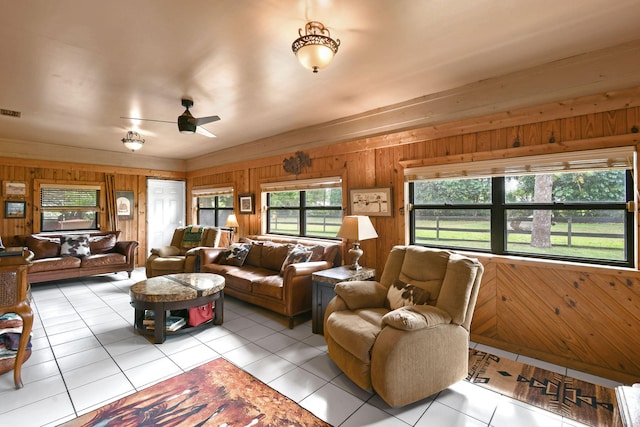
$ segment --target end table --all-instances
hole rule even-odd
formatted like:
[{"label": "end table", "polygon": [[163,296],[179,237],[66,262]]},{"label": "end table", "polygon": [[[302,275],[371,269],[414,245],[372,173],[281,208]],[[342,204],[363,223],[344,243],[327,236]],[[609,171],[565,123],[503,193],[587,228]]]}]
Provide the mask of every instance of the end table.
[{"label": "end table", "polygon": [[353,270],[348,266],[342,266],[312,273],[312,332],[318,334],[323,334],[323,323],[326,307],[331,299],[335,296],[334,286],[339,282],[348,281],[371,280],[375,279],[375,269],[363,267],[361,270]]}]

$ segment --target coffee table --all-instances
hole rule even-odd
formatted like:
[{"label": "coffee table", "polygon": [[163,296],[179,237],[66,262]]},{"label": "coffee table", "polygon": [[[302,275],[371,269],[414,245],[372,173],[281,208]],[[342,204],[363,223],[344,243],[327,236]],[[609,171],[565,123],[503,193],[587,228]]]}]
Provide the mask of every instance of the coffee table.
[{"label": "coffee table", "polygon": [[[154,344],[160,344],[164,342],[167,335],[190,332],[213,325],[222,325],[223,319],[224,293],[225,279],[220,275],[208,273],[180,273],[150,278],[136,283],[130,287],[131,305],[135,308],[134,325],[137,332],[144,335],[154,335]],[[184,327],[175,331],[165,331],[166,311],[184,309],[204,305],[211,302],[215,303],[213,320],[194,327]],[[153,310],[155,314],[153,331],[144,327],[144,320],[146,310]]]}]

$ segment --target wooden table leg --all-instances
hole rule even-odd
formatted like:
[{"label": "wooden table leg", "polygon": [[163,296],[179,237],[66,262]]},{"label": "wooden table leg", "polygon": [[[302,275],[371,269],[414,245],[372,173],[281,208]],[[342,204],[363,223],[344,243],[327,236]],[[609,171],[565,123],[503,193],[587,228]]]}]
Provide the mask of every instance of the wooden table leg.
[{"label": "wooden table leg", "polygon": [[33,313],[28,301],[23,301],[16,307],[15,311],[22,319],[23,323],[22,332],[20,337],[18,349],[15,360],[14,371],[14,383],[17,390],[23,387],[23,383],[21,377],[21,368],[24,361],[27,347],[31,334],[33,322]]},{"label": "wooden table leg", "polygon": [[159,303],[154,305],[155,320],[154,327],[155,325],[154,336],[154,344],[162,344],[165,340],[165,332],[166,316],[166,312],[163,304]]},{"label": "wooden table leg", "polygon": [[223,313],[224,299],[224,295],[223,291],[220,291],[217,299],[214,299],[214,315],[213,324],[216,325],[222,325],[223,323]]}]

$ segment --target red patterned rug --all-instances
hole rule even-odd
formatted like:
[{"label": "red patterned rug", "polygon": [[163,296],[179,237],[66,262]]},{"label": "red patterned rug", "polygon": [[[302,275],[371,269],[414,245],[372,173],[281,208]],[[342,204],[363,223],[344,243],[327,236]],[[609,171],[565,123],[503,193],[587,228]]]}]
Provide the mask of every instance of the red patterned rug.
[{"label": "red patterned rug", "polygon": [[469,354],[469,374],[466,380],[516,399],[588,425],[600,427],[613,426],[613,411],[616,404],[615,393],[613,389],[587,382],[484,352],[470,349]]},{"label": "red patterned rug", "polygon": [[206,364],[116,401],[64,424],[62,426],[210,426],[236,425],[243,426],[320,426],[325,427],[330,426],[293,401],[279,393],[221,357]]}]

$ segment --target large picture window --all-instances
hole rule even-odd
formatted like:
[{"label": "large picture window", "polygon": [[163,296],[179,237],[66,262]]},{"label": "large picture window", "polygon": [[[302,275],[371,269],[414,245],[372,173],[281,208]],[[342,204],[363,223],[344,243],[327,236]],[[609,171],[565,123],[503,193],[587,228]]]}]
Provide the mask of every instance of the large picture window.
[{"label": "large picture window", "polygon": [[100,186],[86,185],[40,184],[40,191],[40,222],[40,228],[42,232],[64,230],[99,230],[100,192]]},{"label": "large picture window", "polygon": [[562,161],[552,167],[539,164],[511,174],[508,167],[489,177],[454,177],[443,179],[409,179],[410,223],[410,238],[412,244],[476,250],[499,254],[516,255],[624,266],[634,266],[634,235],[635,213],[629,207],[634,202],[633,161],[628,153],[621,157],[617,151],[613,158],[609,155],[602,157],[602,161],[583,161],[580,168]]},{"label": "large picture window", "polygon": [[341,180],[337,177],[318,180],[306,180],[290,183],[271,183],[263,186],[263,191],[266,201],[266,229],[267,233],[322,238],[335,238],[342,222],[342,195]]}]

